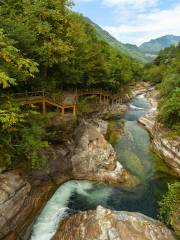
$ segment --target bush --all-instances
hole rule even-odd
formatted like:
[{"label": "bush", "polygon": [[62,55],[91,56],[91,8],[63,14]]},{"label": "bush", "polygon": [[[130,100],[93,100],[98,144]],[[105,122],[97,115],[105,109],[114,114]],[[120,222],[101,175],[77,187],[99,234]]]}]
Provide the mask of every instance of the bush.
[{"label": "bush", "polygon": [[160,203],[160,212],[159,219],[162,221],[174,230],[177,236],[180,237],[180,182],[176,182],[172,184],[169,184],[168,187],[168,191],[164,196]]},{"label": "bush", "polygon": [[40,168],[45,166],[47,162],[46,158],[39,157],[39,153],[42,149],[47,147],[48,143],[46,140],[46,131],[44,118],[42,118],[40,114],[33,110],[23,111],[20,108],[17,103],[14,103],[10,101],[0,109],[0,166],[6,166],[6,167],[15,165],[22,161],[26,160],[28,166],[30,162],[30,165],[34,168]]},{"label": "bush", "polygon": [[169,127],[173,127],[173,126],[178,124],[180,121],[180,88],[176,88],[172,93],[172,94],[165,99],[160,106],[159,116],[158,116],[160,121],[165,124],[165,125]]}]

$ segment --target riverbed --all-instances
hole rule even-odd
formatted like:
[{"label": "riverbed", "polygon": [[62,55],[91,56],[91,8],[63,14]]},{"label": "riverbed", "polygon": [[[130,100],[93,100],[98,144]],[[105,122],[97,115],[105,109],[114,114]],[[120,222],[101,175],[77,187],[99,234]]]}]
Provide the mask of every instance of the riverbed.
[{"label": "riverbed", "polygon": [[[96,209],[97,206],[100,205],[113,210],[123,210],[143,213],[144,214],[150,217],[157,218],[158,212],[158,203],[159,201],[167,190],[167,184],[172,182],[176,179],[171,175],[171,170],[165,165],[164,161],[160,159],[151,151],[150,144],[150,137],[147,131],[137,122],[138,118],[144,115],[148,110],[151,107],[150,104],[143,94],[134,98],[129,104],[129,111],[123,116],[117,116],[110,120],[111,130],[115,137],[111,143],[113,144],[118,156],[118,160],[129,172],[136,180],[137,184],[132,187],[120,187],[86,181],[77,181],[75,180],[69,181],[59,187],[52,197],[47,203],[34,224],[31,237],[32,240],[48,240],[52,238],[61,222],[68,216],[82,211]],[[122,125],[122,121],[124,126],[124,133],[118,135],[119,129]]]}]

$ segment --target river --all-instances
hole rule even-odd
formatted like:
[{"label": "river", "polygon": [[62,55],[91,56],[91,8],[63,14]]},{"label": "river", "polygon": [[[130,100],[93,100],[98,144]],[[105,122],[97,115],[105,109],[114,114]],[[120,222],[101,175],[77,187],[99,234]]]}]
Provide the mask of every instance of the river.
[{"label": "river", "polygon": [[[145,95],[139,95],[129,103],[129,110],[123,117],[118,116],[113,118],[110,122],[112,132],[117,137],[113,139],[112,143],[118,155],[118,159],[129,172],[139,180],[135,187],[117,187],[105,184],[100,184],[87,181],[77,181],[75,180],[69,181],[59,187],[42,211],[33,226],[31,240],[49,240],[56,232],[60,222],[67,216],[77,213],[79,211],[94,209],[99,205],[103,206],[110,209],[117,210],[133,211],[142,213],[153,218],[157,218],[158,210],[158,203],[162,196],[167,190],[167,184],[176,180],[172,176],[170,170],[161,159],[154,155],[150,148],[150,137],[147,131],[137,123],[138,118],[146,113],[150,107],[150,104],[144,96]],[[124,133],[122,136],[118,135],[118,129],[122,126],[121,122],[124,122]]]}]

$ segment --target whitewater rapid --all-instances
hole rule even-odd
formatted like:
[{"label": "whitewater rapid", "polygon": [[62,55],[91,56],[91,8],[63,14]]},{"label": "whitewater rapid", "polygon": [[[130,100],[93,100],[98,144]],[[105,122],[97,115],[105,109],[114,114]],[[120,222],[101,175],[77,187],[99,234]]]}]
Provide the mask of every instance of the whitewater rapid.
[{"label": "whitewater rapid", "polygon": [[69,202],[74,193],[78,193],[82,196],[84,196],[88,197],[89,201],[94,204],[101,199],[101,201],[106,201],[111,193],[111,191],[106,189],[102,189],[101,191],[92,191],[94,186],[92,182],[86,181],[78,181],[72,180],[61,185],[48,202],[40,214],[35,223],[33,226],[31,237],[30,239],[33,240],[49,240],[53,237],[57,230],[61,221],[66,217],[74,213],[74,211],[68,207]]},{"label": "whitewater rapid", "polygon": [[[140,183],[131,188],[117,187],[105,184],[99,184],[87,181],[77,181],[75,180],[69,181],[60,186],[51,198],[47,203],[34,224],[32,229],[31,240],[50,240],[54,236],[63,220],[67,217],[80,211],[93,210],[100,205],[106,208],[119,211],[125,211],[140,212],[146,215],[154,218],[157,216],[158,202],[166,190],[167,174],[162,173],[157,167],[156,160],[149,149],[150,139],[148,132],[137,123],[138,118],[145,114],[150,105],[144,97],[144,93],[133,99],[129,104],[129,111],[123,116],[124,126],[124,134],[118,139],[114,145],[119,161],[131,174],[137,178]],[[122,119],[114,119],[113,122],[116,130],[116,125]],[[159,163],[163,166],[164,162]]]}]

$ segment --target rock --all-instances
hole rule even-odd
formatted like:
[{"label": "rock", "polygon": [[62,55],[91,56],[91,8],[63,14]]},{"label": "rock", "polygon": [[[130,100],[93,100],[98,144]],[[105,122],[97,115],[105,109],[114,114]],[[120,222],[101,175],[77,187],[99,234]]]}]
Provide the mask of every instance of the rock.
[{"label": "rock", "polygon": [[146,82],[142,82],[138,83],[134,86],[132,87],[130,91],[131,93],[131,98],[133,98],[138,95],[141,94],[146,93],[150,87],[150,84]]},{"label": "rock", "polygon": [[3,238],[3,240],[20,240],[20,239],[16,233],[14,232],[10,232],[8,235]]},{"label": "rock", "polygon": [[168,165],[168,166],[172,168],[176,174],[180,177],[180,139],[178,136],[173,138],[174,139],[167,138],[167,133],[171,131],[167,129],[166,129],[160,124],[156,121],[157,113],[158,115],[157,104],[159,94],[157,90],[152,89],[150,93],[147,94],[149,100],[151,101],[152,107],[147,114],[139,119],[139,122],[144,125],[146,129],[150,132],[152,139],[152,143],[155,150],[164,160]]},{"label": "rock", "polygon": [[6,167],[0,167],[0,174],[6,171]]},{"label": "rock", "polygon": [[39,211],[43,205],[47,200],[51,191],[54,187],[54,185],[45,183],[40,186],[31,186],[27,179],[22,176],[18,171],[11,171],[0,174],[0,239],[15,239],[17,240],[22,239],[26,239],[25,236],[28,238],[31,225],[33,222]]},{"label": "rock", "polygon": [[115,104],[111,105],[105,108],[100,114],[102,118],[107,120],[113,117],[114,116],[118,116],[123,114],[127,112],[128,108],[127,105],[123,104]]},{"label": "rock", "polygon": [[102,181],[115,183],[119,183],[124,182],[127,178],[127,173],[125,169],[121,165],[121,164],[116,161],[116,154],[111,144],[107,142],[104,136],[92,125],[84,121],[83,121],[75,131],[75,140],[76,146],[72,155],[71,160],[73,171],[73,175],[75,179],[91,180],[98,181]]},{"label": "rock", "polygon": [[165,225],[158,221],[139,213],[127,212],[123,211],[119,212],[106,209],[98,205],[97,210],[93,211],[82,212],[76,215],[70,217],[60,226],[59,230],[54,237],[53,240],[116,240],[175,240],[175,238],[169,229]]},{"label": "rock", "polygon": [[31,188],[30,184],[16,173],[14,172],[7,172],[5,173],[0,175],[0,238],[1,238],[6,235],[6,234],[12,230],[14,230],[14,224],[12,223],[13,219],[14,218],[18,215],[20,211],[23,207],[25,202],[28,197],[28,195],[30,192]]},{"label": "rock", "polygon": [[107,132],[108,126],[108,122],[98,118],[94,118],[96,119],[89,119],[89,120],[88,122],[95,127],[98,132],[105,136]]}]

